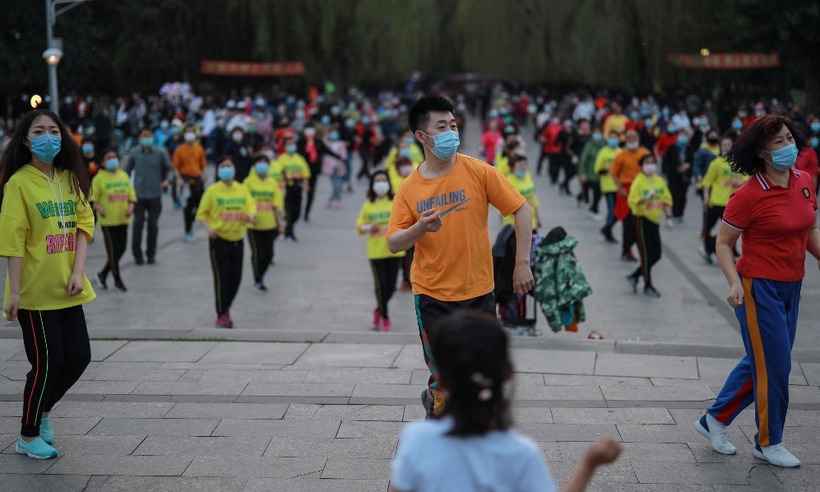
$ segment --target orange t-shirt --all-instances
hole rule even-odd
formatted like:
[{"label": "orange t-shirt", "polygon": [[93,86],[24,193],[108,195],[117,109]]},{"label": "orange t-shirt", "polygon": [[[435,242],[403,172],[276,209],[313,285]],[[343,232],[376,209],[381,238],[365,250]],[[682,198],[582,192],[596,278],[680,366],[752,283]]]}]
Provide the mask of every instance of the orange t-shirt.
[{"label": "orange t-shirt", "polygon": [[173,166],[181,175],[189,177],[200,177],[205,169],[206,165],[206,158],[204,150],[200,144],[196,142],[192,144],[185,143],[178,146],[173,154],[172,162]]},{"label": "orange t-shirt", "polygon": [[427,295],[437,300],[448,302],[462,301],[486,295],[494,289],[492,257],[488,225],[488,209],[491,204],[504,216],[512,214],[527,202],[497,170],[483,161],[458,153],[452,169],[447,175],[431,179],[424,178],[418,168],[405,180],[394,201],[388,232],[389,236],[401,229],[408,229],[416,223],[422,213],[428,210],[445,210],[460,202],[465,202],[463,206],[442,218],[443,224],[439,231],[426,234],[416,241],[411,276],[414,293]]},{"label": "orange t-shirt", "polygon": [[640,160],[649,153],[648,149],[643,147],[639,147],[633,150],[627,149],[622,149],[615,157],[612,163],[610,170],[611,175],[621,184],[625,186],[630,185],[641,171],[640,164]]}]

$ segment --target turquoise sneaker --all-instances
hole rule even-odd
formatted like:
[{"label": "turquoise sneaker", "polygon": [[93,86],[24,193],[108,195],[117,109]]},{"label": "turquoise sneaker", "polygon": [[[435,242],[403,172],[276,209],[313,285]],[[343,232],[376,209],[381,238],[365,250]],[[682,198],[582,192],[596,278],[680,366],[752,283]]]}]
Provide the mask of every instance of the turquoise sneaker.
[{"label": "turquoise sneaker", "polygon": [[23,454],[33,459],[44,460],[56,458],[59,453],[56,449],[44,441],[41,437],[37,437],[28,442],[19,437],[16,442],[15,449],[18,454]]},{"label": "turquoise sneaker", "polygon": [[47,444],[52,445],[54,444],[55,436],[54,428],[49,418],[45,415],[41,417],[41,421],[39,429],[40,436]]}]

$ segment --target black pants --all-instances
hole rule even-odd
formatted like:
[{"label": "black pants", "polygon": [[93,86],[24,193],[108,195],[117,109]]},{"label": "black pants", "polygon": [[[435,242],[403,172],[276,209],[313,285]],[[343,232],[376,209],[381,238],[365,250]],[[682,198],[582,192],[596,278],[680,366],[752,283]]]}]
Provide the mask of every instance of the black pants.
[{"label": "black pants", "polygon": [[715,254],[716,250],[716,236],[711,235],[711,230],[722,216],[725,208],[721,206],[707,206],[705,209],[704,227],[702,233],[704,241],[704,249],[707,254]]},{"label": "black pants", "polygon": [[321,172],[321,165],[311,165],[311,176],[309,179],[309,187],[307,191],[307,200],[305,208],[305,222],[309,221],[309,217],[311,212],[314,201],[316,190],[317,182]]},{"label": "black pants", "polygon": [[395,292],[398,273],[402,263],[402,258],[386,258],[382,259],[374,259],[370,260],[370,265],[374,280],[375,294],[379,312],[383,318],[389,319],[388,304]]},{"label": "black pants", "polygon": [[645,286],[653,286],[651,275],[651,268],[660,260],[662,248],[660,233],[660,226],[652,221],[642,217],[636,217],[635,220],[637,236],[637,243],[639,248],[641,265],[630,275],[635,278],[643,276]]},{"label": "black pants", "polygon": [[294,227],[301,215],[301,211],[303,195],[303,188],[301,182],[286,186],[285,204],[286,220],[286,226],[285,237],[293,237],[294,233]]},{"label": "black pants", "polygon": [[146,252],[148,259],[154,259],[157,250],[158,228],[158,222],[162,209],[162,201],[160,197],[153,199],[138,199],[134,208],[134,218],[132,236],[132,254],[136,260],[143,260],[142,239],[142,235],[147,212],[147,245]]},{"label": "black pants", "polygon": [[682,178],[678,178],[669,180],[669,187],[673,202],[672,209],[672,217],[679,219],[683,217],[687,199],[687,193],[689,185],[688,181]]},{"label": "black pants", "polygon": [[564,155],[560,154],[548,154],[549,161],[548,172],[551,184],[555,185],[558,183],[561,170],[565,167],[564,162]]},{"label": "black pants", "polygon": [[606,202],[607,208],[607,214],[605,224],[602,230],[603,230],[606,237],[611,238],[612,236],[612,230],[614,226],[617,221],[615,214],[615,205],[617,196],[616,192],[608,192],[602,194]]},{"label": "black pants", "polygon": [[592,190],[592,183],[588,181],[581,181],[580,184],[580,189],[577,195],[576,194],[576,199],[578,203],[590,203],[590,193]]},{"label": "black pants", "polygon": [[622,256],[630,255],[632,247],[636,242],[636,230],[637,232],[636,218],[630,211],[622,222]]},{"label": "black pants", "polygon": [[571,195],[570,183],[577,173],[577,169],[569,157],[565,157],[562,167],[564,171],[564,177],[561,184],[561,188],[567,195]]},{"label": "black pants", "polygon": [[38,437],[41,416],[45,412],[50,412],[52,408],[78,380],[91,360],[90,344],[82,305],[58,310],[38,311],[20,309],[18,313],[26,354],[32,368],[27,374],[23,397],[23,410],[21,434],[26,437]]},{"label": "black pants", "polygon": [[543,168],[543,163],[545,159],[549,160],[549,154],[543,151],[543,148],[542,150],[539,157],[537,167],[537,176],[541,176]]},{"label": "black pants", "polygon": [[248,230],[248,240],[250,245],[252,257],[251,262],[253,270],[254,280],[257,284],[263,282],[265,274],[273,260],[274,254],[274,243],[278,235],[278,229],[272,229],[268,230]]},{"label": "black pants", "polygon": [[[438,388],[438,381],[439,375],[433,359],[430,341],[430,331],[436,324],[440,320],[448,315],[461,310],[467,310],[483,312],[494,317],[496,316],[496,304],[493,292],[473,299],[456,302],[450,302],[440,301],[425,295],[415,295],[415,307],[416,315],[419,325],[419,329],[425,362],[430,372],[428,380],[428,390],[433,400],[434,413],[439,414],[434,410],[443,408],[444,395]],[[443,401],[437,404],[438,399]]]},{"label": "black pants", "polygon": [[405,251],[405,255],[402,259],[402,280],[410,284],[411,280],[411,273],[412,265],[414,254],[414,248],[411,248]]},{"label": "black pants", "polygon": [[104,239],[105,247],[107,255],[107,261],[101,272],[103,278],[107,277],[108,273],[111,272],[116,280],[121,280],[119,265],[120,260],[125,252],[127,245],[127,235],[128,225],[118,225],[116,226],[101,226]]},{"label": "black pants", "polygon": [[361,164],[359,172],[357,174],[357,179],[360,180],[369,176],[370,174],[370,162],[372,158],[372,152],[370,149],[360,148],[358,151],[360,158]]},{"label": "black pants", "polygon": [[590,208],[591,212],[597,215],[599,212],[599,206],[602,195],[599,181],[588,181],[589,184],[592,191],[592,200]]},{"label": "black pants", "polygon": [[240,286],[242,274],[244,244],[242,240],[236,241],[228,241],[217,237],[209,239],[210,258],[214,280],[216,314],[221,315],[228,314]]},{"label": "black pants", "polygon": [[201,200],[204,190],[204,184],[201,177],[183,177],[184,182],[189,186],[190,194],[186,202],[184,210],[184,217],[185,233],[190,234],[192,230],[196,214],[197,209]]}]

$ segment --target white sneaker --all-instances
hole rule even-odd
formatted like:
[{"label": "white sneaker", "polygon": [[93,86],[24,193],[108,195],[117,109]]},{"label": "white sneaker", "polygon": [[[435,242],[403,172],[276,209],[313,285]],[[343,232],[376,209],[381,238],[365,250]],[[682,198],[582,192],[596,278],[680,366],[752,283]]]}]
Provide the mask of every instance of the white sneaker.
[{"label": "white sneaker", "polygon": [[772,465],[787,468],[795,468],[800,466],[800,460],[784,447],[782,443],[779,444],[760,448],[756,445],[753,451],[753,455],[757,458],[766,461]]},{"label": "white sneaker", "polygon": [[728,427],[722,424],[715,419],[708,413],[693,423],[695,429],[709,441],[714,451],[726,455],[734,455],[737,451],[736,447],[730,441],[728,435]]}]

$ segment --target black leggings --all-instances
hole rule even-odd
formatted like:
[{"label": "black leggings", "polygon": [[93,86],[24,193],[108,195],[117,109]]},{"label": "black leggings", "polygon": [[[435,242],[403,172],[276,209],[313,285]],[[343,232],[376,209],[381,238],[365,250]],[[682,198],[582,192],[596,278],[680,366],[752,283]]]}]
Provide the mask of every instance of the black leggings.
[{"label": "black leggings", "polygon": [[101,226],[104,239],[105,247],[107,255],[107,261],[100,274],[105,279],[110,271],[116,280],[121,280],[119,265],[120,260],[126,250],[127,244],[127,235],[128,225],[118,225],[116,226]]},{"label": "black leggings", "polygon": [[592,192],[592,200],[591,205],[589,210],[593,213],[597,215],[599,212],[599,207],[600,201],[602,197],[601,189],[599,181],[590,181],[589,184],[591,188]]},{"label": "black leggings", "polygon": [[375,285],[375,294],[379,312],[383,318],[389,319],[388,308],[388,304],[394,293],[395,293],[398,274],[402,262],[402,258],[385,258],[383,259],[371,259],[370,263]]},{"label": "black leggings", "polygon": [[287,186],[285,198],[285,209],[287,222],[285,236],[291,238],[294,234],[294,227],[301,215],[301,211],[303,195],[303,188],[301,182]]},{"label": "black leggings", "polygon": [[189,187],[190,195],[186,202],[184,210],[184,225],[186,234],[190,234],[192,231],[197,209],[200,203],[204,190],[204,184],[201,177],[187,177],[183,176],[183,180]]},{"label": "black leggings", "polygon": [[669,182],[669,187],[673,202],[672,209],[672,217],[679,219],[683,218],[684,213],[687,202],[687,193],[689,186],[689,181],[682,177],[681,178],[671,179]]},{"label": "black leggings", "polygon": [[641,264],[631,275],[634,279],[643,276],[645,286],[653,286],[651,275],[651,268],[660,260],[662,248],[660,233],[660,226],[652,221],[642,217],[635,217],[637,236],[637,243],[639,248]]},{"label": "black leggings", "polygon": [[636,242],[636,233],[637,229],[636,218],[630,211],[622,222],[622,256],[632,255],[632,247]]},{"label": "black leggings", "polygon": [[722,216],[725,208],[721,206],[709,206],[705,208],[704,228],[702,232],[704,243],[704,249],[707,254],[715,254],[716,250],[716,236],[711,235],[711,230]]},{"label": "black leggings", "polygon": [[78,380],[88,365],[91,358],[90,345],[82,305],[58,310],[39,311],[19,309],[18,318],[23,334],[23,340],[27,357],[32,367],[27,375],[23,396],[23,409],[21,435],[28,437],[38,437],[41,416],[45,412],[50,412],[52,408]]},{"label": "black leggings", "polygon": [[265,274],[272,262],[274,255],[274,243],[278,235],[278,229],[271,229],[269,230],[248,230],[248,238],[252,254],[251,261],[253,270],[254,280],[257,284],[263,282]]},{"label": "black leggings", "polygon": [[309,187],[307,191],[307,200],[305,208],[305,220],[309,222],[309,217],[311,212],[314,201],[316,190],[317,182],[320,174],[322,171],[320,163],[319,165],[311,165],[311,176],[309,179]]},{"label": "black leggings", "polygon": [[210,258],[214,280],[216,313],[221,316],[229,313],[230,308],[236,296],[241,282],[244,247],[243,241],[228,241],[217,237],[209,239]]}]

